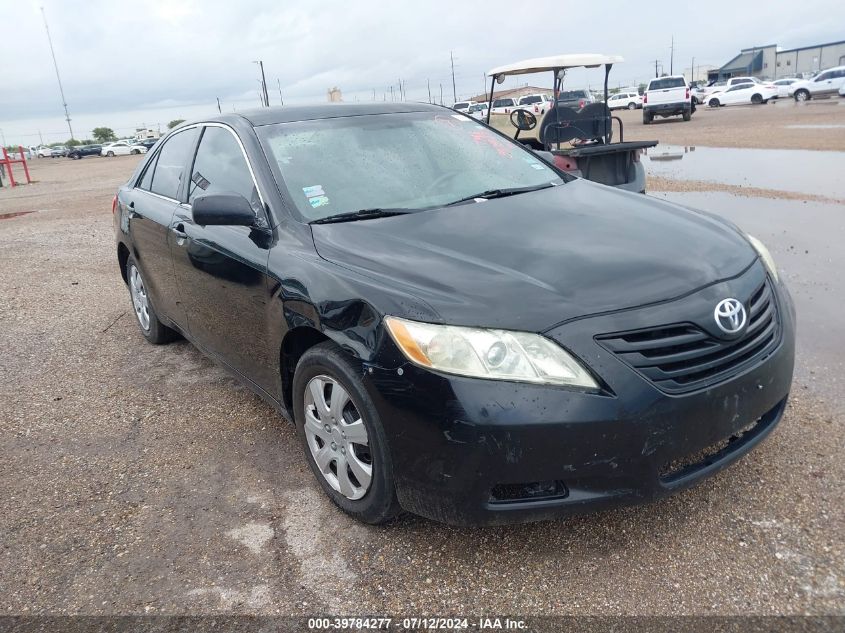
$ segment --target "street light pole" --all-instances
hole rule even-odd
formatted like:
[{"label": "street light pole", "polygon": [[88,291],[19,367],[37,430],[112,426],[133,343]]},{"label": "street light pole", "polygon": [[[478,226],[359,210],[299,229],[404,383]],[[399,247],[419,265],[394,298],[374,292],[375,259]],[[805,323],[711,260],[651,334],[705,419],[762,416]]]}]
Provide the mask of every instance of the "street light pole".
[{"label": "street light pole", "polygon": [[260,96],[263,103],[264,107],[269,107],[269,98],[267,90],[266,81],[263,64],[263,60],[256,60],[252,62],[259,65],[261,74],[261,84],[262,88]]},{"label": "street light pole", "polygon": [[46,17],[43,6],[39,8],[41,10],[49,45],[59,87],[63,106],[71,140],[73,140],[74,137],[71,125],[71,121],[69,114],[57,63]]}]

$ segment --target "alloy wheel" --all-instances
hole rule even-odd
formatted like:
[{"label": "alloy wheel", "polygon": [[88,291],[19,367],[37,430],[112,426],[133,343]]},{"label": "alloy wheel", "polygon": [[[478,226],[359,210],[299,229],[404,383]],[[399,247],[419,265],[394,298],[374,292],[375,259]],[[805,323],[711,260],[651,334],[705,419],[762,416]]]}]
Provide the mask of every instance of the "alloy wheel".
[{"label": "alloy wheel", "polygon": [[132,265],[129,275],[129,280],[130,292],[136,316],[140,325],[144,331],[148,331],[150,327],[150,309],[148,295],[141,276],[137,268]]},{"label": "alloy wheel", "polygon": [[318,375],[311,379],[306,386],[304,397],[304,429],[308,446],[318,469],[331,487],[346,498],[352,500],[361,499],[369,489],[373,472],[373,461],[369,446],[368,433],[360,412],[343,386],[330,376]]}]

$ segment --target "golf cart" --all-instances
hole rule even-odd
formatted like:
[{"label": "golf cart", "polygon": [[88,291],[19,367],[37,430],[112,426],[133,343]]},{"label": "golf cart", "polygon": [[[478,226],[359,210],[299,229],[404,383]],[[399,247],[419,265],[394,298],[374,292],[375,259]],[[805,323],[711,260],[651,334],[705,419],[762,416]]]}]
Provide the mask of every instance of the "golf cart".
[{"label": "golf cart", "polygon": [[[618,117],[613,116],[606,104],[608,96],[608,76],[613,63],[624,62],[623,57],[593,54],[568,54],[527,60],[495,68],[490,71],[491,83],[486,121],[490,126],[535,150],[548,152],[555,165],[568,172],[596,182],[635,192],[645,193],[645,171],[639,159],[643,150],[657,145],[659,141],[624,141],[623,121]],[[494,113],[492,107],[495,83],[501,84],[507,76],[538,73],[546,71],[552,72],[555,101],[544,113],[536,114],[527,108],[515,108],[507,114]],[[557,102],[567,69],[580,67],[596,68],[604,65],[604,103],[586,103],[578,110]],[[618,142],[612,142],[614,120],[618,122]]]}]

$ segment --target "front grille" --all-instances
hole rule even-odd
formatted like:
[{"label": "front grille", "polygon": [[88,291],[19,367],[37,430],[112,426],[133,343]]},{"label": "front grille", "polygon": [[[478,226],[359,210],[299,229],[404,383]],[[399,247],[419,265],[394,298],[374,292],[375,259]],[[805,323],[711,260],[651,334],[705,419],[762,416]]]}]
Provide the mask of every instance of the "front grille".
[{"label": "front grille", "polygon": [[680,323],[606,335],[596,337],[598,342],[667,393],[681,393],[709,386],[734,376],[750,365],[763,360],[777,347],[780,339],[780,329],[776,302],[771,285],[767,278],[753,293],[745,304],[748,311],[748,324],[744,333],[737,339],[725,340],[713,336],[693,323]]}]

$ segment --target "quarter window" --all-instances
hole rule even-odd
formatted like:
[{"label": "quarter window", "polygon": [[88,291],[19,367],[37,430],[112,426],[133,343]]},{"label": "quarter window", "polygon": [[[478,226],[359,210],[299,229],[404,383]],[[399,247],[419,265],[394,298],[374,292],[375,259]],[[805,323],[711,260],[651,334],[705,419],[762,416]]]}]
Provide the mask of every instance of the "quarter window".
[{"label": "quarter window", "polygon": [[195,145],[198,128],[190,128],[173,135],[166,141],[158,153],[158,157],[154,171],[150,190],[160,195],[175,199],[177,198],[185,167],[189,160],[190,155]]},{"label": "quarter window", "polygon": [[188,202],[191,203],[197,196],[214,193],[235,193],[241,195],[252,203],[254,208],[260,208],[260,203],[252,177],[239,144],[231,132],[221,127],[206,127],[203,133],[193,166],[189,189]]}]

